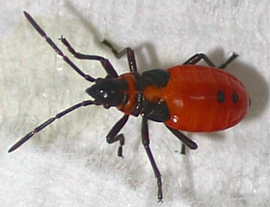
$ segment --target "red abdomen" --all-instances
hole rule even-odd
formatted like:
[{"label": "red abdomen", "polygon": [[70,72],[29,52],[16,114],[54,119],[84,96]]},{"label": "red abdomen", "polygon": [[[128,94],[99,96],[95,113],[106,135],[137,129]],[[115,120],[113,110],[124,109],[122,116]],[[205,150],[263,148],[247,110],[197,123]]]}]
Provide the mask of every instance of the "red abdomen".
[{"label": "red abdomen", "polygon": [[245,115],[249,107],[249,96],[244,86],[240,81],[230,74],[220,69],[196,65],[184,65],[172,67],[167,70],[170,74],[170,78],[166,87],[162,88],[162,99],[165,100],[170,112],[170,119],[164,123],[174,129],[192,132],[209,132],[223,130],[237,124]]}]

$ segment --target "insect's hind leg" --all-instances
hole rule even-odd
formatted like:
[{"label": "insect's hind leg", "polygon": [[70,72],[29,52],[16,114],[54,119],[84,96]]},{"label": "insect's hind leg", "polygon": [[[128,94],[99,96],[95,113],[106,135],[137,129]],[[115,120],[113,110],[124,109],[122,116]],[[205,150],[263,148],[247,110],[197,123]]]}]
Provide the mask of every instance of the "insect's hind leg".
[{"label": "insect's hind leg", "polygon": [[199,62],[199,61],[203,59],[209,66],[216,67],[214,64],[206,55],[202,53],[200,53],[193,55],[193,56],[183,63],[183,65],[190,64],[195,64]]},{"label": "insect's hind leg", "polygon": [[[208,65],[212,67],[216,67],[214,63],[208,58],[208,56],[202,53],[200,53],[193,55],[193,56],[183,63],[183,65],[190,64],[195,64],[199,62],[199,61],[203,59]],[[227,59],[225,63],[221,64],[218,68],[223,69],[237,57],[239,56],[237,54],[233,52],[233,54]]]},{"label": "insect's hind leg", "polygon": [[[182,143],[187,146],[191,149],[194,150],[198,148],[197,144],[190,139],[182,133],[181,132],[170,127],[166,125],[165,126],[182,142]],[[185,146],[184,148],[182,144],[181,153],[181,154],[185,154]]]},{"label": "insect's hind leg", "polygon": [[137,68],[135,56],[134,51],[129,47],[124,48],[122,51],[118,52],[110,42],[105,39],[101,42],[101,43],[105,45],[109,48],[110,48],[113,53],[117,59],[119,59],[126,54],[127,55],[127,59],[129,64],[130,71],[133,72],[137,72]]},{"label": "insect's hind leg", "polygon": [[238,57],[238,54],[237,54],[233,52],[233,54],[229,57],[225,63],[221,64],[218,68],[223,69],[236,58]]}]

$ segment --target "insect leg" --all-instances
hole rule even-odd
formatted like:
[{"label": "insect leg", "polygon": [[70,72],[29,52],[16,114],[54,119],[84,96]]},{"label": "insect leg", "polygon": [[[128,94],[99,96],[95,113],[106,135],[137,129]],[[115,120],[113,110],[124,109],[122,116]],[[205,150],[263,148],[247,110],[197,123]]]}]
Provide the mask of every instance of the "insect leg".
[{"label": "insect leg", "polygon": [[38,126],[32,131],[25,135],[22,139],[17,142],[10,148],[8,152],[11,152],[15,150],[23,144],[37,133],[42,130],[53,122],[57,119],[58,119],[67,114],[79,108],[80,107],[82,107],[90,105],[95,104],[95,102],[91,100],[87,100],[80,103],[78,103],[72,106],[57,114],[53,117],[47,120]]},{"label": "insect leg", "polygon": [[142,127],[141,131],[142,135],[142,142],[147,154],[153,169],[155,174],[156,179],[157,178],[158,196],[158,202],[162,202],[163,197],[162,192],[162,184],[161,175],[158,168],[156,164],[150,148],[150,144],[149,133],[148,129],[147,118],[143,117],[142,120]]},{"label": "insect leg", "polygon": [[[205,54],[200,53],[198,54],[193,55],[193,56],[183,63],[183,65],[188,64],[194,64],[198,63],[202,58],[209,66],[216,67],[213,63]],[[221,64],[218,68],[223,69],[237,57],[239,56],[235,53],[233,53],[228,59],[225,63]]]},{"label": "insect leg", "polygon": [[183,63],[183,65],[190,64],[194,64],[198,63],[202,58],[209,66],[216,67],[212,62],[206,55],[202,53],[200,53],[193,55],[193,56]]},{"label": "insect leg", "polygon": [[24,14],[27,19],[40,35],[44,38],[45,38],[46,42],[54,49],[56,53],[62,57],[64,61],[74,69],[77,73],[88,81],[93,82],[96,80],[91,76],[87,74],[86,74],[79,69],[68,57],[64,55],[64,54],[56,45],[51,39],[51,38],[47,36],[45,32],[43,30],[28,13],[24,11]]},{"label": "insect leg", "polygon": [[182,133],[181,132],[170,127],[166,125],[165,125],[180,141],[191,149],[195,150],[198,147],[197,144],[190,139]]},{"label": "insect leg", "polygon": [[130,71],[133,72],[137,72],[137,69],[135,55],[133,50],[129,47],[124,48],[122,51],[118,52],[117,51],[112,45],[112,44],[105,39],[100,43],[102,43],[111,49],[111,50],[117,59],[119,59],[126,54],[127,55],[127,59],[129,64]]},{"label": "insect leg", "polygon": [[116,71],[108,59],[106,59],[100,56],[92,55],[81,54],[81,53],[75,51],[75,50],[66,39],[62,35],[59,39],[67,48],[69,51],[69,52],[73,54],[75,58],[79,59],[96,60],[100,62],[108,75],[111,75],[113,77],[118,77],[118,75]]},{"label": "insect leg", "polygon": [[124,115],[113,127],[109,132],[106,137],[107,142],[110,144],[111,144],[118,141],[120,142],[120,145],[118,149],[118,156],[122,157],[122,146],[124,145],[125,139],[123,134],[118,134],[118,133],[123,127],[126,123],[129,117],[129,115]]},{"label": "insect leg", "polygon": [[233,52],[233,54],[229,57],[225,63],[221,64],[218,68],[223,69],[236,58],[238,57],[238,54],[237,54]]},{"label": "insect leg", "polygon": [[182,142],[181,147],[181,149],[180,154],[184,154],[185,156],[186,152],[185,146]]}]

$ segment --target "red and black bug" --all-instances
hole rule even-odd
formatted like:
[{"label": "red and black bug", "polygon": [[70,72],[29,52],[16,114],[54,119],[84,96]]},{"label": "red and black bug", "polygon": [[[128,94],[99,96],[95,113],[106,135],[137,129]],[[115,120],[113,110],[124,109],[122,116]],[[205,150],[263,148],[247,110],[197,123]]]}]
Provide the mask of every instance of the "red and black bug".
[{"label": "red and black bug", "polygon": [[[227,65],[237,57],[235,53],[223,64],[217,68],[205,54],[196,54],[181,65],[170,68],[166,70],[156,69],[144,72],[142,74],[138,73],[134,53],[132,49],[128,47],[118,53],[106,39],[102,43],[109,47],[118,59],[127,54],[130,72],[119,76],[109,61],[101,56],[87,55],[76,52],[66,39],[61,36],[60,40],[75,57],[75,58],[93,60],[99,61],[108,75],[104,78],[95,78],[82,72],[55,44],[46,34],[28,13],[24,12],[27,19],[37,31],[47,42],[63,59],[68,64],[81,76],[90,82],[95,83],[85,91],[95,100],[87,100],[74,105],[67,109],[57,114],[40,125],[26,135],[11,147],[8,152],[12,152],[37,133],[59,118],[81,107],[91,105],[102,105],[106,108],[115,107],[124,113],[122,117],[107,134],[106,139],[109,144],[119,141],[120,145],[118,151],[118,156],[122,156],[122,149],[125,139],[123,134],[118,134],[126,123],[130,115],[137,116],[142,115],[142,126],[141,130],[142,142],[150,161],[157,179],[158,193],[158,201],[163,201],[161,176],[149,146],[148,120],[159,122],[163,122],[168,129],[186,146],[192,149],[196,149],[198,145],[178,130],[190,132],[211,132],[223,130],[233,126],[242,120],[248,110],[250,103],[249,96],[243,84],[233,76],[223,70]],[[204,66],[194,65],[203,59],[209,66]]]}]

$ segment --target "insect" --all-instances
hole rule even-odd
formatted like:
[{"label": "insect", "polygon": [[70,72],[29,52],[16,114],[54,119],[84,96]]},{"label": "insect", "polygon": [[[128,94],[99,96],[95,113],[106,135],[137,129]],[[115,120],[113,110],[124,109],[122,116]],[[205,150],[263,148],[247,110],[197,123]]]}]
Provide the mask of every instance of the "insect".
[{"label": "insect", "polygon": [[[148,128],[148,120],[164,123],[167,128],[181,141],[183,146],[186,146],[193,150],[197,148],[197,144],[178,130],[190,132],[211,132],[224,130],[235,125],[243,119],[247,112],[250,104],[250,99],[246,89],[240,81],[230,74],[222,70],[238,56],[234,52],[227,61],[217,68],[206,55],[200,53],[193,56],[181,65],[172,67],[166,70],[158,69],[149,70],[140,74],[137,69],[134,51],[128,47],[119,52],[105,39],[102,43],[111,49],[113,53],[118,59],[126,54],[130,72],[119,75],[109,61],[103,57],[94,55],[87,55],[76,52],[67,40],[62,36],[60,40],[74,56],[75,58],[99,61],[107,74],[105,78],[94,78],[81,70],[66,56],[27,12],[23,12],[26,18],[36,30],[65,62],[82,77],[88,81],[95,84],[85,90],[94,100],[85,100],[70,107],[44,122],[27,134],[10,148],[8,152],[12,152],[36,134],[56,120],[81,107],[93,105],[101,105],[105,108],[115,107],[124,113],[120,119],[112,128],[107,135],[106,139],[109,144],[119,142],[118,156],[122,156],[122,152],[125,139],[123,134],[119,133],[128,120],[129,116],[142,116],[142,125],[141,130],[142,142],[153,169],[157,182],[157,187],[158,191],[157,196],[159,202],[163,200],[161,175],[151,151]],[[209,66],[194,65],[203,59]]]}]

